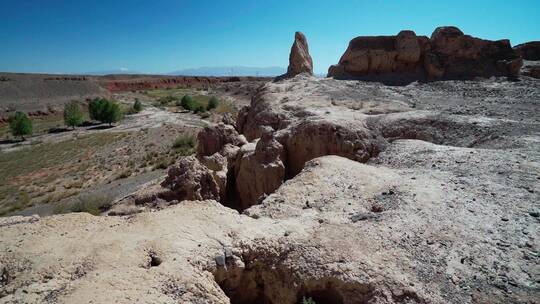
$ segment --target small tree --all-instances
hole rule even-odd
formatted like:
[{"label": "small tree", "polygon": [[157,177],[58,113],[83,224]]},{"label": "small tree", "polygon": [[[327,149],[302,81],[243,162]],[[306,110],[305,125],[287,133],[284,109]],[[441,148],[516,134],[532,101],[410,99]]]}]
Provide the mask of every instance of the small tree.
[{"label": "small tree", "polygon": [[89,106],[90,117],[95,120],[112,125],[112,123],[117,122],[121,117],[121,111],[120,106],[116,103],[103,98],[92,101]]},{"label": "small tree", "polygon": [[99,119],[103,116],[102,113],[104,108],[104,104],[109,101],[103,98],[97,98],[95,99],[89,103],[89,111],[90,117],[92,120],[96,120],[100,121],[102,119]]},{"label": "small tree", "polygon": [[84,119],[83,114],[83,113],[80,108],[78,103],[75,101],[71,101],[71,102],[65,105],[64,108],[64,114],[63,112],[64,119],[64,123],[68,126],[72,127],[74,130],[76,126],[77,126],[81,125]]},{"label": "small tree", "polygon": [[105,104],[105,108],[104,109],[102,118],[100,121],[107,123],[108,123],[110,127],[113,123],[119,121],[121,117],[121,111],[120,107],[117,103],[110,101],[109,102]]},{"label": "small tree", "polygon": [[193,111],[195,114],[198,113],[202,113],[206,112],[206,108],[202,105],[198,103],[195,105],[195,109],[193,109]]},{"label": "small tree", "polygon": [[32,127],[32,122],[28,116],[25,113],[21,112],[16,112],[14,115],[9,118],[9,125],[12,135],[16,137],[20,136],[23,141],[25,140],[24,136],[32,134],[33,126]]},{"label": "small tree", "polygon": [[212,96],[209,101],[207,106],[207,110],[209,111],[213,109],[217,108],[217,107],[219,103],[218,99],[216,97]]},{"label": "small tree", "polygon": [[140,99],[135,99],[135,101],[133,105],[133,111],[136,113],[140,112],[141,110],[142,112],[142,103],[138,100]]},{"label": "small tree", "polygon": [[181,106],[187,110],[192,111],[193,111],[197,108],[198,104],[196,101],[194,101],[190,95],[186,95],[182,98],[181,102]]}]

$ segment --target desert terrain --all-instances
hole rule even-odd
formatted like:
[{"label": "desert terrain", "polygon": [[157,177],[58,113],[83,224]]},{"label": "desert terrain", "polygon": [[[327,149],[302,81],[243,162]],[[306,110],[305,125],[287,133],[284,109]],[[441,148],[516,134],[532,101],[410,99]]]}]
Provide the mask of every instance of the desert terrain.
[{"label": "desert terrain", "polygon": [[[442,303],[538,303],[540,296],[540,84],[535,71],[538,61],[536,43],[511,47],[508,40],[492,41],[468,36],[455,27],[440,27],[428,38],[405,30],[394,36],[355,37],[337,63],[329,68],[328,77],[313,77],[313,65],[306,37],[297,31],[291,50],[287,73],[276,78],[133,76],[65,76],[1,74],[0,101],[4,118],[14,111],[26,111],[34,120],[35,134],[22,143],[8,136],[7,124],[0,127],[4,139],[0,145],[0,299],[0,303],[267,303],[271,304]],[[97,96],[106,96],[128,109],[136,99],[143,103],[143,111],[127,114],[112,127],[92,122],[72,130],[62,127],[61,107],[73,98],[85,104]],[[203,113],[191,113],[175,102],[187,94],[205,105],[212,95],[219,100],[219,107]]]}]

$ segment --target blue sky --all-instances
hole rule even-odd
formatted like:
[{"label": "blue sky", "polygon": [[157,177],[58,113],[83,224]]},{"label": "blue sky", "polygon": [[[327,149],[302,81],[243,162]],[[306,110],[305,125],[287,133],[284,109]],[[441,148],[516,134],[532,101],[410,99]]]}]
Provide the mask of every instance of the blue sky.
[{"label": "blue sky", "polygon": [[435,27],[443,25],[456,25],[468,34],[488,39],[510,39],[513,44],[540,39],[540,0],[469,0],[465,1],[457,0],[376,0],[324,1],[309,0],[251,1],[218,0],[214,1],[146,0],[115,1],[111,0],[78,1],[72,0],[0,0],[0,71],[24,72],[78,73],[96,71],[126,69],[148,73],[163,73],[186,68],[205,66],[288,66],[288,55],[295,31],[300,30],[307,36],[316,72],[325,73],[329,65],[336,63],[352,38],[362,35],[394,35],[402,29],[413,29],[417,34],[430,35]]}]

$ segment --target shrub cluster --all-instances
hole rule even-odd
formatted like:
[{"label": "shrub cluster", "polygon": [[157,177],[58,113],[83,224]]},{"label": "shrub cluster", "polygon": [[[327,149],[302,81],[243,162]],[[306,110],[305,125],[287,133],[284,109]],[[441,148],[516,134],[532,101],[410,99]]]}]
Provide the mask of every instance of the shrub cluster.
[{"label": "shrub cluster", "polygon": [[120,120],[121,116],[121,111],[120,107],[117,103],[108,100],[104,98],[98,98],[89,103],[89,111],[91,119],[97,120],[103,123],[108,123],[109,125]]},{"label": "shrub cluster", "polygon": [[196,145],[196,140],[194,136],[190,134],[184,134],[177,137],[173,143],[172,148],[176,150],[178,154],[183,155],[190,155],[194,153]]},{"label": "shrub cluster", "polygon": [[198,109],[201,105],[196,101],[189,95],[185,95],[181,100],[181,106],[185,109],[190,111],[194,111]]},{"label": "shrub cluster", "polygon": [[213,109],[217,108],[217,107],[219,103],[217,98],[213,96],[212,96],[209,101],[207,106],[207,110],[209,111]]},{"label": "shrub cluster", "polygon": [[177,101],[177,98],[173,96],[166,96],[158,99],[159,103],[164,106],[169,104],[170,103],[174,101]]},{"label": "shrub cluster", "polygon": [[138,113],[138,112],[142,111],[142,103],[138,100],[140,99],[135,99],[135,101],[132,108],[134,113]]},{"label": "shrub cluster", "polygon": [[63,113],[65,125],[74,128],[82,124],[84,119],[83,113],[80,108],[79,104],[75,101],[71,101],[71,102],[65,105],[64,108],[64,113]]},{"label": "shrub cluster", "polygon": [[9,127],[13,136],[20,136],[22,140],[25,140],[24,135],[32,135],[33,127],[32,122],[26,114],[22,112],[17,112],[9,118]]}]

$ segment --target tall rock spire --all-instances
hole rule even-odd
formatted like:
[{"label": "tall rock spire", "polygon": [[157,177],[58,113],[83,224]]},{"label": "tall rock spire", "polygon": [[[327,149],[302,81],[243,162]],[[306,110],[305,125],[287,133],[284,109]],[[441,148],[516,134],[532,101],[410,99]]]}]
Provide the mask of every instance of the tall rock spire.
[{"label": "tall rock spire", "polygon": [[295,40],[291,48],[289,59],[289,64],[287,72],[287,77],[293,77],[301,73],[308,73],[309,75],[313,75],[313,64],[312,59],[309,53],[308,45],[307,40],[304,34],[300,32],[295,32]]}]

